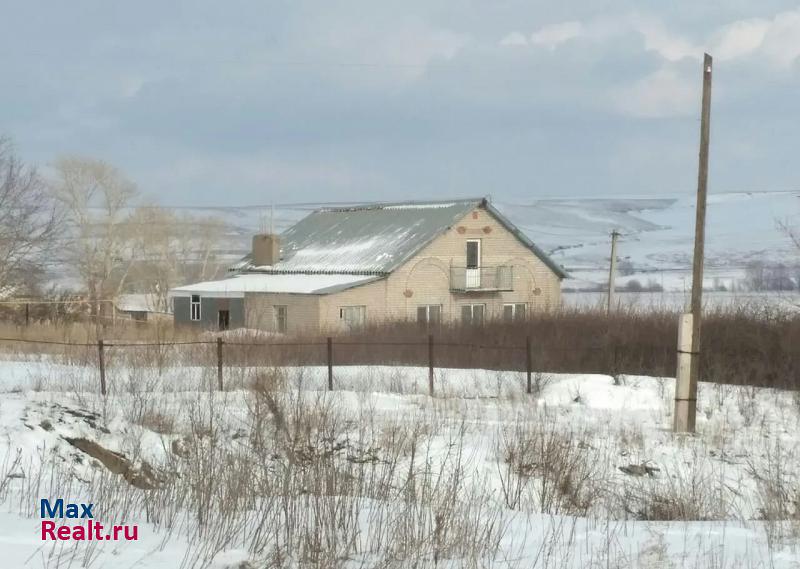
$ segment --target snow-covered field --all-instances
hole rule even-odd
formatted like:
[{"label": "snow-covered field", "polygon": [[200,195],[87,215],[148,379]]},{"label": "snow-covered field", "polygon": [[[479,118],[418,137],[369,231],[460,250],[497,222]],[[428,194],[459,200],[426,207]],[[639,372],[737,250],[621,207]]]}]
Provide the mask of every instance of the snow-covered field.
[{"label": "snow-covered field", "polygon": [[[674,436],[670,431],[674,380],[667,378],[535,374],[533,397],[524,393],[525,374],[471,370],[436,370],[436,398],[428,397],[427,369],[378,367],[337,368],[335,393],[325,391],[326,369],[306,368],[226,370],[227,392],[208,391],[216,382],[215,369],[116,367],[109,370],[110,392],[105,402],[97,393],[97,369],[20,359],[0,360],[0,565],[7,567],[317,567],[798,567],[800,547],[800,399],[794,393],[706,384],[700,386],[697,436]],[[70,502],[93,502],[98,522],[138,524],[138,542],[43,542],[40,538],[39,499],[60,497]]]},{"label": "snow-covered field", "polygon": [[[730,292],[704,291],[703,296],[704,308],[708,310],[720,309],[729,311],[742,309],[757,312],[766,309],[776,310],[782,312],[789,311],[793,312],[800,311],[800,292]],[[616,303],[622,308],[646,311],[684,311],[688,309],[692,292],[688,289],[684,292],[667,291],[657,292],[618,292],[615,296]],[[562,296],[563,306],[587,309],[600,308],[605,309],[607,301],[607,292],[563,292]]]}]

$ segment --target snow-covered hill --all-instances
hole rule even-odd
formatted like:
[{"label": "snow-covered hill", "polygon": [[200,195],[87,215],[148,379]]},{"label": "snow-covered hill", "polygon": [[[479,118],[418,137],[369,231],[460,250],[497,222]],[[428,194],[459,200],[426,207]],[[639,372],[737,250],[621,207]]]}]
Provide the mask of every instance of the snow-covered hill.
[{"label": "snow-covered hill", "polygon": [[[644,282],[651,278],[668,289],[682,290],[684,282],[689,283],[693,248],[695,213],[695,196],[686,195],[660,198],[568,199],[539,200],[526,204],[499,202],[498,206],[536,242],[550,252],[557,261],[567,267],[576,281],[572,286],[605,282],[612,230],[621,231],[618,254],[635,268],[635,274],[629,276]],[[741,278],[748,263],[756,260],[800,265],[800,252],[793,249],[789,238],[778,226],[779,221],[800,226],[800,191],[791,192],[737,193],[713,194],[709,196],[707,214],[706,269],[707,285],[712,286],[715,278],[729,288],[731,280]]]}]

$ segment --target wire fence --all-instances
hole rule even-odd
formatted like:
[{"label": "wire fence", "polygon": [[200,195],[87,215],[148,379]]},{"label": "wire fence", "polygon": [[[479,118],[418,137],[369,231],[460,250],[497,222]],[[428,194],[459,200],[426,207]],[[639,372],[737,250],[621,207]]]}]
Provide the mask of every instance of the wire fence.
[{"label": "wire fence", "polygon": [[[336,369],[351,366],[425,367],[428,372],[428,392],[436,394],[436,369],[467,369],[506,371],[524,374],[526,391],[530,393],[535,373],[591,373],[611,375],[646,375],[660,377],[674,377],[677,363],[676,345],[660,334],[653,334],[641,327],[636,333],[620,328],[605,328],[601,331],[587,332],[582,326],[567,334],[562,327],[550,329],[542,325],[530,327],[522,334],[501,334],[502,330],[441,330],[438,334],[423,330],[396,337],[380,331],[347,336],[276,337],[272,336],[169,339],[134,341],[125,338],[77,341],[0,336],[0,347],[13,347],[14,353],[53,354],[63,361],[99,369],[99,390],[105,395],[109,382],[122,381],[122,367],[151,368],[201,367],[212,376],[216,371],[216,388],[221,390],[232,387],[231,378],[250,368],[315,366],[327,371],[327,388],[337,389]],[[700,379],[707,382],[800,390],[800,350],[789,332],[780,329],[757,336],[709,326],[700,354]]]},{"label": "wire fence", "polygon": [[[336,368],[350,366],[369,366],[420,367],[428,369],[428,393],[436,395],[436,369],[478,369],[520,372],[525,374],[526,393],[532,393],[534,374],[543,371],[620,374],[635,361],[636,347],[608,349],[603,346],[560,349],[539,345],[529,336],[520,339],[518,343],[458,342],[430,334],[417,341],[399,340],[364,341],[338,337],[315,338],[307,341],[226,340],[220,337],[208,340],[140,342],[120,341],[73,342],[9,337],[0,337],[0,344],[61,347],[67,360],[99,368],[99,388],[102,395],[107,395],[109,378],[117,364],[160,367],[197,366],[216,369],[216,389],[225,390],[227,372],[233,368],[303,366],[319,366],[327,369],[327,389],[336,389]],[[675,350],[664,347],[658,351],[661,355],[660,368],[667,372],[675,367]],[[645,351],[652,359],[653,347],[649,345]]]}]

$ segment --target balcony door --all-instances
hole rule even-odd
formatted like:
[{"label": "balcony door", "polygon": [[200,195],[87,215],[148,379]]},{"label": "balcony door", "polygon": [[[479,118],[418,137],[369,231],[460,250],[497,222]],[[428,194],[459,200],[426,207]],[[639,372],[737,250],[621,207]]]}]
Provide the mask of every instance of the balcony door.
[{"label": "balcony door", "polygon": [[470,289],[481,288],[481,241],[478,239],[471,239],[466,241],[466,253],[465,288]]}]

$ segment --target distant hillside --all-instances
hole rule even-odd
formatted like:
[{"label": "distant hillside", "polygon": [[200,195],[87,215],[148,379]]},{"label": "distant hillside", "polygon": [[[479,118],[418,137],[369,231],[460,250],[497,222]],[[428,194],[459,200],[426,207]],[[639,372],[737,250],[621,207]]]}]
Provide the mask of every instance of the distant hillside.
[{"label": "distant hillside", "polygon": [[[670,289],[681,289],[692,261],[695,214],[695,197],[687,196],[659,198],[565,199],[536,200],[526,204],[500,202],[495,204],[535,241],[570,271],[575,280],[566,286],[579,286],[604,282],[607,272],[611,230],[618,229],[623,235],[619,244],[619,255],[635,273],[621,279],[622,283],[634,278],[642,282],[652,279]],[[800,254],[776,225],[780,219],[800,226],[800,191],[791,192],[739,193],[712,194],[709,198],[707,215],[706,274],[710,287],[716,277],[722,284],[743,277],[746,264],[756,260],[800,265]]]}]

